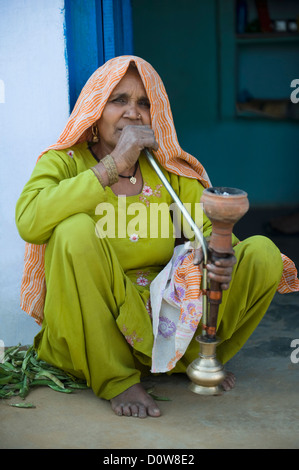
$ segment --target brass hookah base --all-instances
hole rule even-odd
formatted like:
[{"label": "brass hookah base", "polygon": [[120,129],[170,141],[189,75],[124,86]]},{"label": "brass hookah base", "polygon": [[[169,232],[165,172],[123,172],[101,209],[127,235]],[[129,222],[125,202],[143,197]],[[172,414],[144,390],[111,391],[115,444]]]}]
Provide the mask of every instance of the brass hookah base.
[{"label": "brass hookah base", "polygon": [[218,338],[211,340],[207,339],[203,336],[196,338],[200,345],[199,357],[192,362],[187,368],[186,373],[191,381],[188,388],[194,393],[202,395],[221,395],[223,391],[220,386],[226,375],[223,365],[216,359],[216,348],[220,341]]}]

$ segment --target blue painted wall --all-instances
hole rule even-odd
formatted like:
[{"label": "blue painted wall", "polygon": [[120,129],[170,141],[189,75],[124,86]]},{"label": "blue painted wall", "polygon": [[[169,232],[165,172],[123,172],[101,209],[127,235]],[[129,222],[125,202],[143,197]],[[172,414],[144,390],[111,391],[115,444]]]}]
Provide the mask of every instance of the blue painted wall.
[{"label": "blue painted wall", "polygon": [[103,52],[101,23],[101,8],[98,8],[99,21],[97,18],[96,12],[97,4],[96,0],[65,0],[65,26],[67,53],[67,60],[69,79],[70,109],[71,111],[81,90],[89,77],[98,67],[99,62],[103,62]]},{"label": "blue painted wall", "polygon": [[69,81],[70,111],[72,110],[81,90],[92,73],[105,62],[111,58],[120,55],[133,53],[133,46],[131,4],[130,0],[65,0],[65,21],[66,51],[68,67]]},{"label": "blue painted wall", "polygon": [[[214,185],[231,186],[238,187],[247,191],[252,205],[281,205],[299,203],[299,187],[298,183],[299,167],[298,122],[223,117],[220,111],[221,101],[230,100],[231,88],[236,80],[234,68],[234,49],[228,47],[223,58],[223,41],[228,41],[233,34],[234,20],[230,17],[233,0],[143,0],[132,0],[134,43],[134,53],[146,59],[156,68],[164,82],[169,95],[180,145],[199,159],[207,170]],[[294,65],[294,54],[289,57],[285,54],[283,59],[297,71],[299,79],[299,61]],[[220,35],[220,22],[227,21],[227,30]],[[219,18],[218,11],[219,6],[224,7],[226,18]],[[272,89],[268,79],[260,75],[259,80]],[[273,72],[278,69],[273,58]],[[279,61],[281,70],[287,63]],[[291,92],[290,83],[285,83],[286,88]],[[280,80],[287,80],[282,71]]]}]

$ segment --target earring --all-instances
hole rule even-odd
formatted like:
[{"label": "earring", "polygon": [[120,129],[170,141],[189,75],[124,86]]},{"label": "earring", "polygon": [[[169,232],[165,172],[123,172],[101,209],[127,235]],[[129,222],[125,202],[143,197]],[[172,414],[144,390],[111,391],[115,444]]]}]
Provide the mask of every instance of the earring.
[{"label": "earring", "polygon": [[99,138],[98,129],[96,124],[93,124],[91,129],[93,138],[92,137],[92,142],[96,143],[99,142]]}]

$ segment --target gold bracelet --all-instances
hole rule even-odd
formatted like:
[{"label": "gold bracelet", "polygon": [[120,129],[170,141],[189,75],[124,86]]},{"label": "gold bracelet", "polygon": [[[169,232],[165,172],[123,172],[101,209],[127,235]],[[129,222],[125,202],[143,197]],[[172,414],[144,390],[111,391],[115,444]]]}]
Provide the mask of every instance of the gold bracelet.
[{"label": "gold bracelet", "polygon": [[102,177],[98,170],[94,167],[91,168],[91,169],[94,173],[97,178],[102,186],[104,187],[104,185]]},{"label": "gold bracelet", "polygon": [[114,160],[112,156],[108,154],[108,155],[101,159],[100,161],[104,166],[107,172],[109,181],[109,186],[110,186],[117,182],[119,178],[118,175],[117,167],[116,166]]}]

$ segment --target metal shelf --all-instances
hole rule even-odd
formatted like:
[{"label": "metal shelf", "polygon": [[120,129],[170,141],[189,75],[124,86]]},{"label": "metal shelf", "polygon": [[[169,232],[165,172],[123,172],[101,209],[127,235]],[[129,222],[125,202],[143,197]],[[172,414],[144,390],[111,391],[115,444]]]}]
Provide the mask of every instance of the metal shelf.
[{"label": "metal shelf", "polygon": [[299,33],[249,33],[245,34],[236,34],[236,41],[238,45],[244,45],[265,44],[274,44],[281,43],[279,44],[288,43],[295,43],[299,42]]}]

